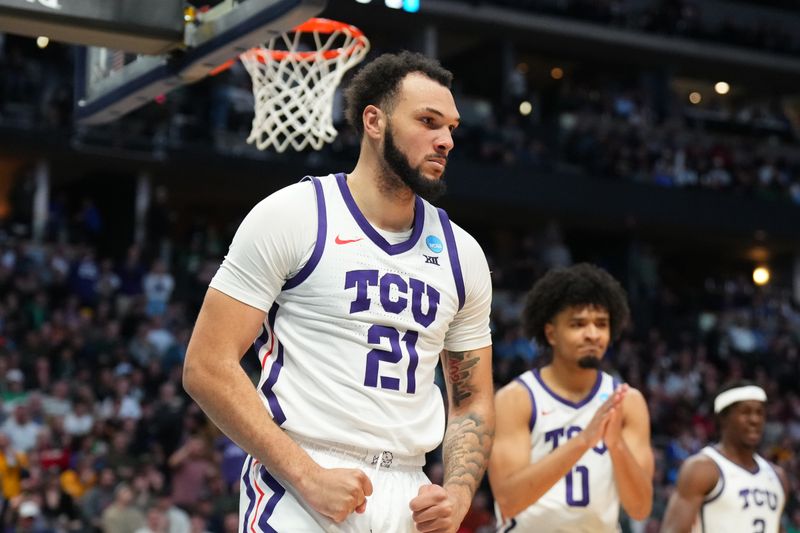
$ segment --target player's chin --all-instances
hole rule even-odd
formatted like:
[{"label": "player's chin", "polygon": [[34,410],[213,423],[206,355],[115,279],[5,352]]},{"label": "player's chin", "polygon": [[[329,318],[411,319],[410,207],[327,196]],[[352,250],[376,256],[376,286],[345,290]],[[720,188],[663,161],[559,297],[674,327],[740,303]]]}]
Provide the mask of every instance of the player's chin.
[{"label": "player's chin", "polygon": [[423,169],[421,169],[420,174],[426,178],[433,180],[437,180],[441,179],[444,174],[446,167],[446,165],[438,162],[429,160],[423,165]]},{"label": "player's chin", "polygon": [[577,362],[580,368],[589,369],[599,369],[602,364],[602,358],[595,355],[584,355],[579,358]]}]

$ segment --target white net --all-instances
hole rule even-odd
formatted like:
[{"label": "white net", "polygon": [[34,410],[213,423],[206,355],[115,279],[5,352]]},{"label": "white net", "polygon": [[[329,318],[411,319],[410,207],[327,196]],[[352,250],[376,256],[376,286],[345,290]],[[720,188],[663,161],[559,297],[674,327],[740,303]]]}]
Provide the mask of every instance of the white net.
[{"label": "white net", "polygon": [[362,60],[369,50],[369,42],[356,27],[321,19],[313,19],[295,29],[274,38],[265,45],[242,54],[241,60],[251,76],[255,103],[255,114],[247,141],[261,150],[271,148],[281,153],[291,146],[295,151],[302,151],[309,145],[316,150],[335,139],[337,132],[333,125],[333,97],[344,73]]}]

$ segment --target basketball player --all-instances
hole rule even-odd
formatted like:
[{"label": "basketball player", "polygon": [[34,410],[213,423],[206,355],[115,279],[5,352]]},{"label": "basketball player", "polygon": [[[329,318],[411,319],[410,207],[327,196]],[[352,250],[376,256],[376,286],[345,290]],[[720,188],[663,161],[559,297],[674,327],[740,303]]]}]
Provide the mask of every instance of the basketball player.
[{"label": "basketball player", "polygon": [[[273,193],[256,206],[242,223],[205,298],[188,349],[184,371],[184,386],[212,420],[250,454],[243,469],[240,512],[241,531],[454,532],[465,515],[488,460],[494,426],[489,319],[491,284],[486,258],[476,241],[428,202],[444,190],[443,176],[459,117],[450,89],[451,73],[423,55],[406,53],[381,56],[360,71],[346,92],[346,116],[362,137],[359,160],[352,172],[311,178]],[[442,486],[432,485],[422,472],[425,454],[443,441],[445,474]],[[264,370],[256,389],[239,366],[240,359],[253,339]],[[446,427],[442,398],[433,377],[441,353],[450,406]]]},{"label": "basketball player", "polygon": [[568,268],[553,270],[537,281],[527,296],[523,318],[526,330],[544,350],[544,362],[540,367],[526,372],[498,392],[496,398],[497,420],[496,437],[489,467],[489,480],[495,497],[500,531],[594,533],[618,531],[619,504],[634,519],[643,519],[649,515],[652,505],[654,460],[649,440],[649,416],[645,400],[639,391],[616,383],[612,377],[599,369],[611,339],[617,339],[630,316],[623,288],[606,272],[590,264],[580,264]]},{"label": "basketball player", "polygon": [[662,533],[717,532],[776,533],[781,530],[780,519],[788,491],[788,481],[784,471],[756,453],[764,431],[766,392],[761,388],[742,381],[723,389],[714,399],[714,411],[717,416],[721,437],[718,444],[707,446],[684,462],[680,469],[676,488],[669,501],[664,519]]}]

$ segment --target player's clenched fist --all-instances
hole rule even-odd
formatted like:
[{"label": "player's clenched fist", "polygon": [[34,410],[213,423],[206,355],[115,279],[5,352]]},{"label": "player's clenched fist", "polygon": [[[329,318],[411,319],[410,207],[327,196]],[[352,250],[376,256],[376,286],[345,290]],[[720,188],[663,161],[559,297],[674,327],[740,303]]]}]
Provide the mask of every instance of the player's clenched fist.
[{"label": "player's clenched fist", "polygon": [[422,533],[453,533],[458,529],[463,513],[459,512],[455,498],[440,485],[421,485],[417,496],[410,503],[413,519],[417,530]]},{"label": "player's clenched fist", "polygon": [[338,523],[343,522],[352,512],[363,513],[366,508],[366,498],[372,494],[373,488],[371,482],[364,472],[358,469],[321,469],[307,480],[301,493],[310,506],[321,514]]}]

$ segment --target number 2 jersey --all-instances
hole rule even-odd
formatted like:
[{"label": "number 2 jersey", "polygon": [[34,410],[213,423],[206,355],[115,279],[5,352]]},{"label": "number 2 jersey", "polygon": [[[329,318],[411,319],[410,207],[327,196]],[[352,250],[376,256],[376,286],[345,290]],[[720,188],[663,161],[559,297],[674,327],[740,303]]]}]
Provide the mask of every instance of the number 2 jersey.
[{"label": "number 2 jersey", "polygon": [[[614,478],[612,463],[604,443],[600,441],[594,448],[590,449],[578,460],[569,473],[555,484],[537,501],[514,517],[506,517],[504,521],[496,507],[500,532],[573,533],[598,533],[617,532],[620,501]],[[596,382],[586,398],[579,402],[573,402],[558,395],[545,384],[538,368],[524,373],[516,379],[527,389],[530,396],[532,411],[530,422],[531,438],[530,461],[535,463],[541,460],[578,433],[588,425],[597,410],[613,393],[618,384],[613,377],[598,370]]]},{"label": "number 2 jersey", "polygon": [[459,352],[490,346],[489,317],[492,286],[485,257],[478,243],[463,230],[449,221],[445,212],[416,197],[413,228],[402,235],[376,230],[361,212],[351,194],[344,173],[308,179],[275,192],[257,205],[242,222],[225,259],[209,286],[268,314],[255,346],[263,368],[257,389],[276,424],[303,437],[415,456],[434,449],[442,440],[445,424],[441,392],[433,381],[441,349]]},{"label": "number 2 jersey", "polygon": [[693,533],[731,532],[736,531],[751,533],[778,533],[780,529],[780,520],[785,501],[784,489],[779,477],[768,461],[756,454],[754,458],[758,468],[752,472],[731,461],[712,446],[706,446],[700,452],[714,461],[720,473],[718,482],[705,499],[692,529]]}]

